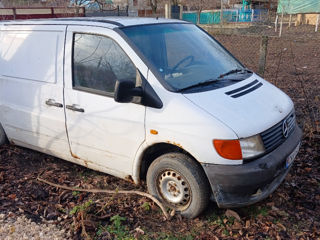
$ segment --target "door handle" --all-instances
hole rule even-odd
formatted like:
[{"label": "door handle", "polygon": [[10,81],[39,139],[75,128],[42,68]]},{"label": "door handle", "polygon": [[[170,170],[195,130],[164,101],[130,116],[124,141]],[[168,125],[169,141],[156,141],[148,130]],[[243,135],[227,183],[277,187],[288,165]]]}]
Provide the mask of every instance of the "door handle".
[{"label": "door handle", "polygon": [[63,106],[63,104],[55,102],[55,100],[53,99],[48,99],[45,103],[47,104],[45,105],[57,107],[59,108],[62,108]]},{"label": "door handle", "polygon": [[82,112],[82,113],[86,111],[84,109],[79,107],[77,104],[72,104],[74,105],[66,105],[66,108],[73,111]]}]

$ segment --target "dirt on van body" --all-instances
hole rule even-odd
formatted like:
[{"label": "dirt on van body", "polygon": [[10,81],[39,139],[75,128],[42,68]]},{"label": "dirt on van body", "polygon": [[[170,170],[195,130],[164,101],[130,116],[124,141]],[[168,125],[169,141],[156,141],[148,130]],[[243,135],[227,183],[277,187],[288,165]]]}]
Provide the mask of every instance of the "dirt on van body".
[{"label": "dirt on van body", "polygon": [[[286,92],[295,102],[298,123],[305,130],[301,149],[287,178],[273,194],[262,202],[246,207],[229,210],[217,208],[216,204],[211,203],[208,209],[198,218],[189,220],[177,215],[167,222],[158,207],[147,198],[134,195],[111,195],[84,193],[64,190],[41,183],[36,180],[38,176],[58,184],[74,187],[135,190],[146,191],[145,185],[136,186],[129,182],[101,173],[34,151],[10,145],[0,146],[0,213],[8,219],[24,217],[38,224],[54,224],[57,228],[51,231],[59,232],[61,228],[70,233],[69,238],[76,239],[94,238],[99,239],[251,239],[320,239],[320,133],[319,129],[320,115],[319,89],[320,63],[319,59],[320,53],[320,33],[313,34],[308,32],[309,36],[291,34],[282,39],[274,38],[270,40],[265,78]],[[260,42],[257,37],[231,36],[216,36],[235,55],[241,57],[244,63],[255,68],[255,55],[250,55],[252,48],[256,49]],[[12,231],[5,229],[9,238]],[[0,221],[0,227],[9,226]],[[247,59],[243,56],[247,51]],[[296,31],[303,31],[299,27]]]}]

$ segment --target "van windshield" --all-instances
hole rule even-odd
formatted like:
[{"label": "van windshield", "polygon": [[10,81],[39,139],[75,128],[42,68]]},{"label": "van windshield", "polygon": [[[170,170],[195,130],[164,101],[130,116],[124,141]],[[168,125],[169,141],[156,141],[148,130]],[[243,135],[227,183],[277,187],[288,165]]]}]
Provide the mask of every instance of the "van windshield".
[{"label": "van windshield", "polygon": [[246,79],[251,72],[247,70],[216,41],[196,26],[192,24],[157,24],[153,25],[145,25],[126,27],[121,29],[125,34],[142,53],[153,66],[161,77],[172,90],[177,91],[195,92],[215,89],[227,86],[239,81]]}]

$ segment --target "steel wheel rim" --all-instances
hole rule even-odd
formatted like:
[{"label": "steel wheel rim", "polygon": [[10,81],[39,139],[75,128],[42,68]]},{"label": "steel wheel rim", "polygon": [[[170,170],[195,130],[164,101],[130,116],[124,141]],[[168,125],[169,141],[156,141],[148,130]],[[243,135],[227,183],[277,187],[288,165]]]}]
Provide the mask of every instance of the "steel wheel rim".
[{"label": "steel wheel rim", "polygon": [[157,188],[159,193],[161,197],[165,202],[166,204],[175,209],[180,211],[186,209],[190,205],[192,196],[190,186],[188,182],[181,174],[174,170],[170,169],[165,169],[158,174],[157,181]]}]

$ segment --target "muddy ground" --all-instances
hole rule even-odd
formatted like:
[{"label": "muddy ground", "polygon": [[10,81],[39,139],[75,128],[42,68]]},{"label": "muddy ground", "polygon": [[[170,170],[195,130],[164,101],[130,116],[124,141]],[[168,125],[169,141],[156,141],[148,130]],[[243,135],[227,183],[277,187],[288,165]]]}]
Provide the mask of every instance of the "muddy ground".
[{"label": "muddy ground", "polygon": [[[305,130],[301,149],[288,176],[278,189],[264,201],[248,207],[233,209],[234,212],[218,209],[214,203],[198,218],[189,221],[176,214],[170,221],[166,221],[160,209],[149,199],[133,195],[109,195],[85,193],[64,190],[41,183],[36,180],[38,176],[59,184],[87,188],[121,189],[146,191],[146,186],[135,186],[129,182],[76,165],[41,153],[10,145],[0,146],[0,213],[15,215],[24,215],[36,222],[52,221],[63,228],[71,231],[73,239],[89,238],[100,239],[195,239],[320,239],[320,98],[319,80],[320,72],[320,33],[312,33],[312,28],[303,27],[288,30],[283,38],[270,37],[269,42],[265,78],[286,92],[295,101],[298,123]],[[261,36],[240,36],[218,35],[217,38],[237,57],[251,69],[257,70],[258,54]],[[266,32],[272,34],[267,28]]]}]

